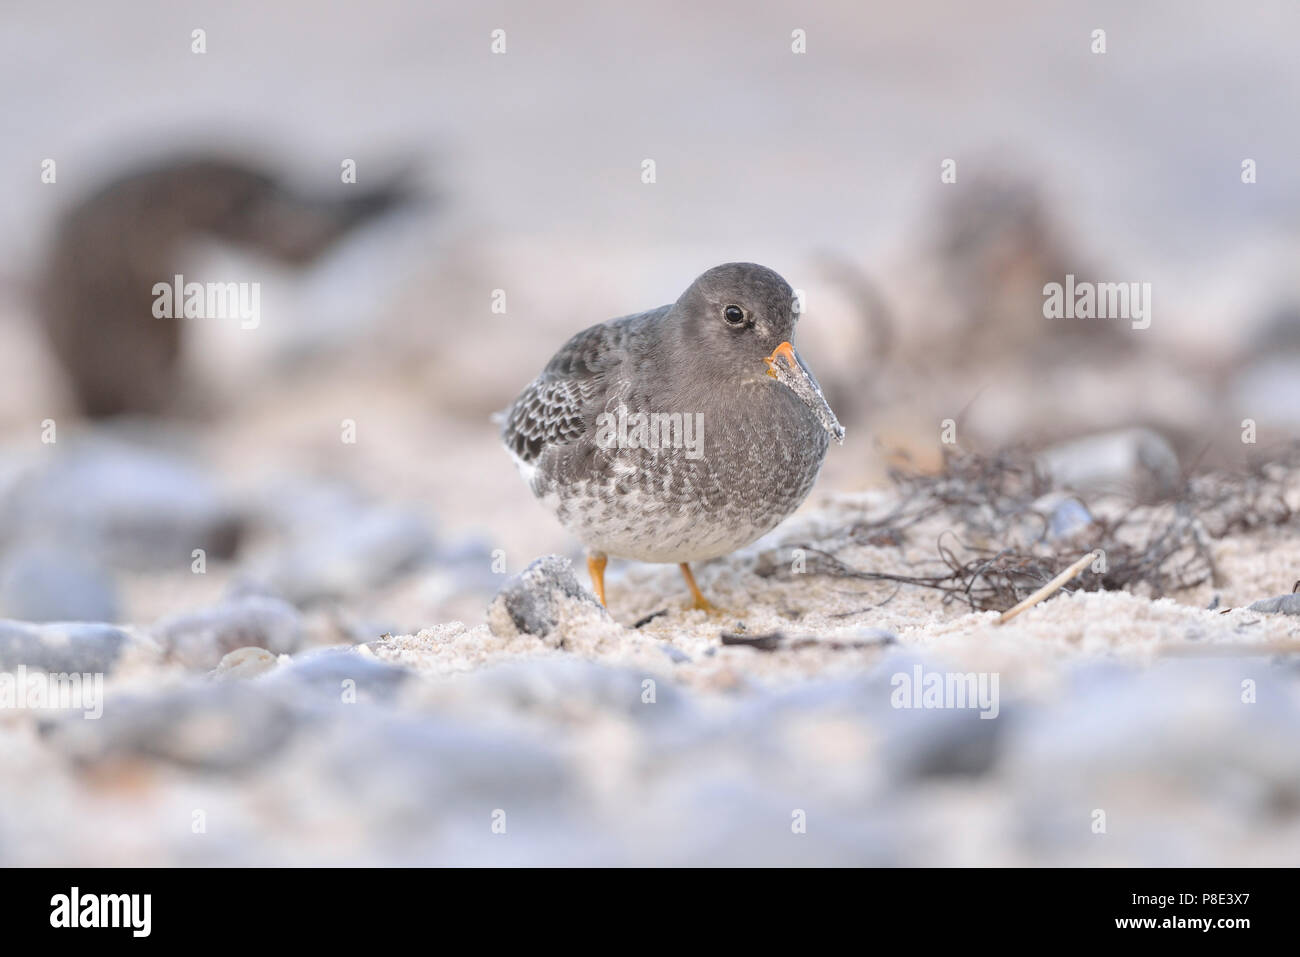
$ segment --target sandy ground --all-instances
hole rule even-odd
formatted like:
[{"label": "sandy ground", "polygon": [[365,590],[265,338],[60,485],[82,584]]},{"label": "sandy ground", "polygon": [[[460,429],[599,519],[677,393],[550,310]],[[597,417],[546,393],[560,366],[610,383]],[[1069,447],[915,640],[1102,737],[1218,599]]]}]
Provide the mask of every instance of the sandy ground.
[{"label": "sandy ground", "polygon": [[[844,529],[888,512],[894,492],[876,490],[824,500],[750,548],[702,567],[698,578],[723,612],[690,611],[674,569],[632,565],[610,585],[608,614],[587,600],[564,602],[556,627],[544,636],[518,633],[485,593],[473,601],[477,615],[322,651],[237,651],[214,669],[179,664],[156,628],[134,627],[106,687],[104,717],[93,722],[63,713],[8,712],[0,726],[12,770],[0,791],[0,847],[14,864],[426,863],[1287,864],[1300,849],[1293,736],[1300,699],[1293,663],[1300,627],[1293,616],[1249,611],[1245,603],[1287,589],[1300,555],[1293,538],[1274,529],[1226,537],[1212,544],[1222,581],[1158,599],[1127,593],[1062,593],[1000,626],[995,612],[972,612],[928,589],[796,574],[781,580],[755,573],[792,542],[825,549],[857,568],[910,574],[952,516],[939,515],[910,529],[901,547],[845,546]],[[997,681],[993,698],[926,710],[898,706],[897,686],[928,673]],[[383,606],[420,592],[433,570],[381,589]],[[768,650],[724,644],[723,634],[752,638],[776,633],[792,646]]]}]

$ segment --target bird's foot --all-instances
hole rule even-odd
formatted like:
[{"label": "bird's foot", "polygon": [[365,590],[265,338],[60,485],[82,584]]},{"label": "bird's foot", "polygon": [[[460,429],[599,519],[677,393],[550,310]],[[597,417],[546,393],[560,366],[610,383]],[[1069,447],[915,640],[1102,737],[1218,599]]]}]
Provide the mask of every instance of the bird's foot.
[{"label": "bird's foot", "polygon": [[709,602],[707,598],[700,594],[696,594],[692,598],[689,608],[693,610],[701,610],[711,614],[722,614],[721,609]]},{"label": "bird's foot", "polygon": [[679,566],[690,590],[692,595],[691,609],[705,611],[711,614],[722,614],[721,610],[708,601],[699,588],[688,563],[682,562]]}]

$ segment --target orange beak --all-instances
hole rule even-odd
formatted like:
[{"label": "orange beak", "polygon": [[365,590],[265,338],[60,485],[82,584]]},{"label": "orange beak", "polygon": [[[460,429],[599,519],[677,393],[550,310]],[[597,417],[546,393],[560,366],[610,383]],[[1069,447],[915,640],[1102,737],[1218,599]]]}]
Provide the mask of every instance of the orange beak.
[{"label": "orange beak", "polygon": [[792,370],[799,368],[792,346],[788,340],[776,347],[770,356],[763,359],[767,366],[767,374],[773,378],[778,378],[774,366],[778,357],[783,357]]},{"label": "orange beak", "polygon": [[[779,344],[765,360],[767,367],[767,374],[789,389],[811,410],[827,433],[838,443],[843,444],[844,431],[827,402],[819,386],[809,370],[800,360],[789,341]],[[784,363],[779,363],[778,359],[784,359]]]}]

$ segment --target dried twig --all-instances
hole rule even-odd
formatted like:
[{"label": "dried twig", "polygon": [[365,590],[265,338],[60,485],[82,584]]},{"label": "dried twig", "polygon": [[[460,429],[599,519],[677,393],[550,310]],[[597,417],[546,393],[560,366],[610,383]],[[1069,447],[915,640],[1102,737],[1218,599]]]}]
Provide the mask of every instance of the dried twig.
[{"label": "dried twig", "polygon": [[[1043,510],[1042,496],[1055,490],[1026,451],[1004,450],[990,456],[950,451],[940,474],[890,473],[898,492],[898,503],[883,517],[854,520],[844,531],[844,545],[915,550],[917,530],[938,517],[950,525],[934,545],[930,557],[911,563],[914,574],[891,574],[852,567],[831,550],[796,544],[762,554],[755,572],[762,577],[789,579],[800,573],[932,589],[942,593],[944,602],[959,601],[976,610],[1008,611],[1050,580],[1063,565],[1084,562],[1076,577],[1079,590],[1128,590],[1159,597],[1221,579],[1213,557],[1212,541],[1233,533],[1300,523],[1300,514],[1287,505],[1287,491],[1300,484],[1300,447],[1300,442],[1239,474],[1213,473],[1188,478],[1177,501],[1154,505],[1132,505],[1117,515],[1112,507],[1100,514],[1075,496],[1092,520],[1064,536],[1052,535],[1051,516]],[[804,551],[797,569],[788,548]],[[1096,551],[1104,552],[1105,560],[1090,568]]]},{"label": "dried twig", "polygon": [[1086,567],[1100,557],[1100,552],[1095,551],[1077,560],[1062,572],[1046,584],[1015,606],[1002,614],[996,623],[1001,625],[1053,594],[1074,578]]}]

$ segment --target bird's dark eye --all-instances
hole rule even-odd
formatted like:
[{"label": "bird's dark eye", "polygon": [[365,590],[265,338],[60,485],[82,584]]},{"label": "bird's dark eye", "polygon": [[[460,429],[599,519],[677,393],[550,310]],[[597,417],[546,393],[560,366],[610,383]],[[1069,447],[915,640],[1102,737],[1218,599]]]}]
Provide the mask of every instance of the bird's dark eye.
[{"label": "bird's dark eye", "polygon": [[723,317],[726,322],[732,325],[739,325],[745,322],[746,315],[744,310],[739,306],[732,304],[725,307],[723,311]]}]

